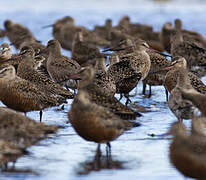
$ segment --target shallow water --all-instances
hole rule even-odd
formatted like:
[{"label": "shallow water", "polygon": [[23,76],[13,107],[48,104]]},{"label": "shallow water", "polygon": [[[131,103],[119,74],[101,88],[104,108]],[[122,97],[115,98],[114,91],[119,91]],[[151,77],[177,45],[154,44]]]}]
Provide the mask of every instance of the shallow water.
[{"label": "shallow water", "polygon": [[[77,179],[117,179],[121,180],[126,179],[185,179],[182,175],[173,168],[168,159],[168,147],[171,139],[161,139],[154,137],[149,137],[148,134],[160,134],[167,131],[171,123],[176,120],[174,116],[170,111],[165,100],[164,87],[152,87],[153,97],[150,99],[145,98],[141,95],[142,85],[140,82],[137,89],[138,94],[131,99],[133,102],[132,107],[142,106],[149,112],[143,112],[143,117],[135,119],[137,122],[141,122],[142,126],[129,130],[112,143],[112,158],[109,163],[105,158],[105,145],[101,147],[103,155],[101,165],[95,161],[96,144],[84,140],[76,134],[70,124],[66,124],[67,120],[67,113],[72,102],[70,99],[64,111],[57,111],[57,108],[52,108],[43,112],[43,122],[50,124],[62,125],[66,127],[58,131],[58,133],[28,149],[30,153],[17,160],[16,166],[16,172],[10,173],[1,172],[0,179],[11,180],[26,179],[24,180]],[[115,25],[121,17],[126,14],[130,16],[133,22],[145,23],[153,25],[155,30],[159,30],[164,22],[168,21],[172,21],[176,18],[181,18],[183,21],[183,26],[188,29],[195,30],[206,36],[206,15],[204,11],[205,1],[191,1],[190,5],[185,4],[186,1],[168,1],[168,3],[156,3],[150,0],[146,1],[119,1],[114,0],[103,3],[98,1],[90,0],[87,5],[84,1],[59,1],[52,0],[48,6],[48,1],[16,1],[1,1],[0,21],[3,28],[3,21],[8,18],[28,26],[36,36],[38,40],[41,40],[45,45],[48,40],[52,38],[51,29],[41,29],[42,26],[53,23],[57,19],[66,15],[70,15],[75,18],[77,24],[83,25],[90,28],[97,24],[103,24],[106,18],[112,18]],[[39,118],[39,112],[32,112],[27,115],[38,122]],[[111,2],[116,3],[115,9],[108,5]],[[67,55],[71,54],[67,51],[63,51]],[[3,38],[2,42],[8,40]],[[185,124],[189,125],[189,120]],[[135,94],[135,90],[131,93]],[[125,102],[124,98],[121,102]]]}]

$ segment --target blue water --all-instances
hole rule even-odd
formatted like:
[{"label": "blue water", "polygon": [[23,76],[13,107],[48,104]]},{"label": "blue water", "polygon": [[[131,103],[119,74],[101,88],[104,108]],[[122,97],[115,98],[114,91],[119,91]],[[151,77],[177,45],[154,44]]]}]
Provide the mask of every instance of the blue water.
[{"label": "blue water", "polygon": [[[0,173],[0,179],[11,180],[45,180],[56,179],[60,180],[77,179],[94,179],[98,180],[113,179],[117,179],[121,180],[128,179],[145,179],[149,180],[162,179],[185,179],[182,175],[171,166],[168,157],[168,148],[170,141],[169,139],[160,139],[147,137],[149,133],[160,134],[167,131],[171,123],[176,120],[174,116],[170,111],[166,102],[165,103],[164,87],[152,87],[153,97],[150,99],[144,98],[141,94],[142,86],[141,82],[137,87],[138,95],[132,98],[133,104],[139,104],[151,112],[143,113],[143,117],[135,119],[143,125],[140,127],[134,128],[124,134],[112,143],[112,163],[115,164],[112,169],[101,169],[95,172],[91,167],[95,154],[96,148],[96,144],[84,140],[76,134],[70,124],[66,124],[67,120],[67,113],[72,102],[70,99],[64,111],[56,111],[56,107],[44,111],[43,116],[44,123],[62,125],[66,126],[56,134],[34,146],[29,149],[30,154],[24,156],[18,160],[15,166],[17,170],[30,170],[34,173]],[[48,40],[52,39],[52,29],[41,29],[42,26],[53,23],[57,19],[67,15],[74,17],[76,24],[85,26],[91,29],[96,25],[104,24],[105,18],[112,18],[114,26],[123,15],[129,15],[132,22],[144,23],[152,25],[156,31],[160,31],[162,24],[168,21],[173,22],[175,18],[181,18],[183,21],[183,27],[189,29],[197,31],[206,36],[206,15],[205,10],[206,4],[204,0],[200,1],[193,0],[159,2],[150,0],[139,0],[119,1],[115,0],[105,1],[85,1],[81,0],[77,1],[59,1],[55,0],[49,1],[30,1],[16,0],[4,1],[0,0],[0,27],[3,27],[3,23],[5,19],[10,19],[28,26],[35,35],[37,39],[46,44]],[[39,112],[32,112],[27,115],[38,122],[39,118]],[[69,56],[70,52],[64,50],[63,53]],[[102,146],[103,155],[105,155],[105,146]],[[5,37],[1,42],[8,41]],[[102,164],[106,163],[103,158]],[[189,120],[185,123],[189,125]],[[124,98],[121,102],[125,102]],[[131,94],[136,92],[134,90]]]}]

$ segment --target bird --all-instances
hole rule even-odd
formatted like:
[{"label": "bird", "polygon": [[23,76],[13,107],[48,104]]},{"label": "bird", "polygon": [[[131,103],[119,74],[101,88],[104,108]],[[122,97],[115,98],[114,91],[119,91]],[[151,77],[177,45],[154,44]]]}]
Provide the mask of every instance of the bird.
[{"label": "bird", "polygon": [[30,46],[25,46],[21,49],[20,53],[22,57],[22,60],[19,65],[17,71],[17,76],[21,77],[23,79],[27,80],[36,85],[40,89],[46,93],[48,92],[52,94],[57,96],[61,96],[67,99],[72,99],[74,96],[71,92],[65,89],[58,84],[54,82],[46,76],[38,72],[38,68],[41,64],[44,60],[44,58],[41,59],[36,62],[34,49]]},{"label": "bird", "polygon": [[206,63],[206,50],[201,47],[200,47],[192,41],[184,41],[183,38],[182,31],[181,33],[182,27],[182,25],[179,20],[176,23],[176,28],[175,30],[171,36],[171,53],[172,57],[181,56],[185,58],[187,62],[188,69],[194,72],[200,77],[204,76],[205,74],[205,67],[204,67]]},{"label": "bird", "polygon": [[95,64],[95,58],[98,57],[106,57],[106,55],[102,54],[97,47],[91,47],[88,42],[85,42],[83,34],[84,33],[80,30],[75,34],[74,39],[72,45],[72,59],[76,60],[81,66],[84,66],[88,64]]},{"label": "bird", "polygon": [[194,118],[192,121],[192,126],[191,135],[188,135],[185,125],[181,122],[177,122],[173,123],[168,133],[172,135],[173,135],[173,140],[169,148],[169,156],[171,164],[180,172],[186,177],[188,177],[198,179],[205,179],[206,177],[206,169],[205,156],[206,148],[205,150],[206,144],[206,137],[204,133],[205,121],[205,117],[200,117],[202,118]]},{"label": "bird", "polygon": [[4,21],[4,25],[6,33],[7,36],[10,41],[15,47],[16,49],[20,49],[21,48],[21,44],[27,42],[27,43],[31,43],[38,42],[35,38],[31,31],[26,27],[20,24],[17,24],[12,21],[13,20],[8,19]]},{"label": "bird", "polygon": [[170,22],[166,22],[162,27],[161,32],[159,36],[160,36],[160,40],[164,47],[164,50],[169,53],[170,53],[171,45],[170,41],[170,37],[172,33],[174,30],[171,23]]},{"label": "bird", "polygon": [[109,50],[113,50],[117,51],[120,49],[131,51],[132,52],[128,52],[124,55],[121,55],[119,58],[120,62],[116,63],[109,67],[107,71],[109,75],[113,78],[116,84],[116,93],[120,93],[121,97],[123,93],[127,100],[126,102],[126,106],[130,101],[129,96],[129,92],[137,86],[138,82],[146,78],[146,77],[149,72],[151,64],[150,58],[146,51],[149,47],[147,43],[144,41],[140,39],[135,42],[132,41],[128,39],[124,42],[126,43],[125,47],[116,48],[112,48]]},{"label": "bird", "polygon": [[57,106],[63,103],[66,103],[65,98],[64,98],[60,96],[56,96],[49,93],[42,92],[39,88],[32,83],[26,80],[21,78],[16,75],[15,68],[11,65],[4,65],[0,66],[0,99],[4,105],[5,104],[8,107],[17,111],[24,112],[25,114],[28,112],[38,110],[40,111],[40,122],[42,119],[42,110],[53,106]]},{"label": "bird", "polygon": [[111,147],[110,142],[114,140],[124,133],[124,131],[131,128],[131,124],[127,121],[123,120],[117,116],[115,115],[106,108],[102,106],[90,101],[90,99],[89,94],[85,91],[81,89],[79,89],[78,93],[75,97],[70,110],[68,113],[69,120],[75,130],[79,136],[88,141],[92,141],[98,143],[98,149],[100,149],[100,144],[105,143],[106,143],[109,150],[111,153]]},{"label": "bird", "polygon": [[180,90],[178,89],[183,88],[191,88],[192,86],[190,83],[189,77],[188,76],[188,72],[187,68],[183,67],[181,67],[177,79],[177,83],[174,89],[171,91],[168,103],[168,105],[171,111],[172,111],[179,121],[181,121],[184,119],[190,119],[198,114],[198,109],[194,106],[192,102],[188,100],[183,98]]},{"label": "bird", "polygon": [[1,43],[0,50],[0,62],[2,60],[6,60],[11,58],[12,56],[12,51],[10,46],[8,45],[10,44],[4,43],[2,45]]},{"label": "bird", "polygon": [[95,26],[93,31],[99,36],[104,39],[109,40],[110,40],[110,34],[109,36],[111,29],[112,31],[112,20],[110,19],[106,19],[105,22],[104,26],[97,26],[97,25]]},{"label": "bird", "polygon": [[114,95],[109,93],[105,93],[106,91],[107,90],[102,91],[102,87],[104,90],[104,87],[100,86],[99,87],[98,80],[97,81],[96,78],[94,69],[92,67],[88,66],[88,67],[82,67],[78,74],[72,76],[79,79],[81,78],[79,86],[78,84],[78,89],[82,89],[86,91],[89,95],[91,101],[95,103],[108,109],[108,110],[124,119],[134,119],[137,117],[141,116],[141,114],[122,104]]},{"label": "bird", "polygon": [[101,93],[109,95],[114,96],[116,92],[116,86],[115,82],[112,77],[108,75],[105,63],[106,59],[107,58],[101,57],[100,58],[96,58],[96,63],[94,68],[95,74],[94,83],[98,86]]},{"label": "bird", "polygon": [[[148,84],[150,88],[149,87],[149,91],[148,98],[150,98],[152,94],[151,90],[151,86],[160,86],[160,85],[164,86],[166,72],[168,71],[162,69],[164,69],[165,68],[169,66],[170,66],[171,62],[166,57],[151,49],[150,49],[146,51],[150,57],[151,64],[149,72],[147,76],[143,81],[143,89],[142,93],[145,94],[146,89],[146,85]],[[165,87],[166,99],[168,102],[168,92],[166,88]]]},{"label": "bird", "polygon": [[[176,86],[177,82],[177,76],[178,78],[180,71],[181,73],[182,68],[187,68],[187,62],[184,57],[179,56],[177,56],[172,58],[172,63],[167,67],[164,68],[167,69],[168,72],[166,73],[165,80],[165,86],[168,91],[171,92],[174,87]],[[191,72],[188,72],[188,74],[190,81],[191,84],[194,89],[203,94],[205,94],[206,92],[206,85],[202,82],[200,78]]]},{"label": "bird", "polygon": [[43,123],[39,123],[25,116],[18,112],[16,112],[8,108],[4,107],[0,107],[0,167],[2,166],[7,167],[8,162],[15,162],[17,158],[18,158],[26,153],[28,147],[29,147],[35,144],[42,139],[46,138],[48,134],[56,133],[56,131],[61,127],[59,127],[55,125],[47,125]]},{"label": "bird", "polygon": [[206,108],[205,110],[206,104],[206,95],[201,93],[200,93],[193,88],[185,89],[187,88],[181,88],[180,90],[184,99],[186,99],[192,102],[200,111],[203,117],[205,117],[206,115]]},{"label": "bird", "polygon": [[80,66],[76,61],[61,54],[61,47],[60,43],[56,40],[50,40],[47,45],[47,47],[49,51],[49,56],[47,60],[47,65],[46,63],[47,70],[50,76],[53,81],[60,84],[60,85],[64,85],[67,89],[69,88],[76,89],[76,82],[75,82],[72,80],[70,78],[71,75],[76,73],[80,70]]}]

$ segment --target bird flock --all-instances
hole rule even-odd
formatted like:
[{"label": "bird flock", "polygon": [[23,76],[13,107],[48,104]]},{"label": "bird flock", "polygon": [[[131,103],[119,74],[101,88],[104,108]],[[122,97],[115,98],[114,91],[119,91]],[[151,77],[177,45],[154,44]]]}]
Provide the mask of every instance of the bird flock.
[{"label": "bird flock", "polygon": [[[111,19],[106,19],[104,26],[95,26],[93,30],[89,30],[85,27],[76,25],[72,17],[66,16],[43,28],[52,28],[53,39],[49,40],[46,46],[34,36],[28,28],[11,20],[4,20],[4,29],[0,29],[0,38],[7,36],[12,44],[3,43],[0,47],[0,99],[7,107],[0,107],[0,168],[7,168],[8,162],[15,162],[17,158],[25,154],[26,149],[51,133],[55,133],[60,127],[53,125],[47,125],[42,122],[44,118],[42,118],[43,110],[50,107],[59,106],[63,109],[68,99],[73,99],[71,107],[68,112],[68,119],[77,134],[87,141],[92,141],[98,143],[97,152],[101,157],[100,144],[107,143],[107,155],[111,156],[111,147],[110,143],[126,131],[141,124],[132,121],[143,115],[131,108],[130,92],[142,81],[143,85],[143,94],[149,98],[152,94],[151,86],[161,86],[165,87],[166,100],[170,109],[177,118],[177,122],[173,123],[167,134],[173,135],[173,139],[170,146],[170,161],[184,176],[200,179],[206,179],[206,137],[204,131],[206,120],[205,100],[206,96],[206,87],[200,78],[206,75],[206,41],[202,35],[196,32],[183,29],[181,19],[175,19],[173,28],[172,23],[166,22],[162,27],[161,32],[155,32],[151,25],[131,23],[129,16],[122,17],[117,25],[113,27]],[[31,111],[40,111],[40,124],[26,117],[26,113]],[[61,54],[61,48],[71,51],[71,58]],[[183,122],[187,119],[191,119],[191,129],[187,130]],[[12,53],[11,44],[20,51],[16,54]],[[125,105],[120,101],[123,97],[127,98]],[[149,94],[145,94],[147,85],[149,85]],[[115,94],[120,94],[120,99],[116,98]]]}]

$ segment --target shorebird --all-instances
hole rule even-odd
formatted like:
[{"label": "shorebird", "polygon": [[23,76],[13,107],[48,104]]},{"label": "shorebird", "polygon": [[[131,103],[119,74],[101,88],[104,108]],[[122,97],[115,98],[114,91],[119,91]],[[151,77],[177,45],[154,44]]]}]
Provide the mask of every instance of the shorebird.
[{"label": "shorebird", "polygon": [[59,96],[57,97],[49,93],[42,92],[39,88],[32,83],[19,77],[16,75],[14,67],[11,65],[2,65],[0,68],[0,100],[8,107],[17,111],[23,112],[25,113],[31,111],[39,110],[40,112],[40,122],[42,119],[42,110],[49,107],[56,106],[61,105],[59,104],[65,103],[65,99],[64,98]]},{"label": "shorebird", "polygon": [[[173,61],[169,67],[167,68],[166,66],[166,69],[170,69],[169,70],[166,74],[165,81],[165,86],[170,93],[174,87],[175,87],[177,83],[177,79],[179,75],[180,71],[181,73],[182,68],[187,68],[187,61],[182,57],[178,56],[173,58],[172,57]],[[188,72],[188,74],[190,81],[191,84],[194,89],[203,94],[206,94],[206,86],[201,80],[201,79],[191,72]]]},{"label": "shorebird", "polygon": [[88,141],[92,141],[98,143],[98,148],[100,152],[100,144],[105,143],[106,143],[109,148],[110,153],[111,152],[111,148],[110,141],[112,141],[119,137],[126,130],[132,128],[131,124],[127,121],[120,119],[119,117],[115,115],[106,108],[95,103],[90,101],[90,98],[87,92],[81,89],[78,92],[77,96],[75,97],[70,110],[68,113],[68,115],[70,122],[77,133],[83,138]]},{"label": "shorebird", "polygon": [[2,107],[0,109],[0,139],[11,142],[17,146],[18,147],[24,149],[34,144],[40,140],[46,137],[47,133],[48,134],[54,133],[60,128],[55,125],[45,125],[47,124],[37,122],[23,115],[8,108]]},{"label": "shorebird", "polygon": [[72,93],[69,91],[63,88],[58,84],[57,84],[48,78],[44,75],[38,72],[38,68],[44,60],[44,58],[41,58],[41,55],[37,62],[37,57],[34,57],[35,53],[32,47],[28,46],[26,46],[21,49],[20,53],[22,57],[22,60],[18,67],[17,72],[17,76],[29,81],[37,86],[43,91],[46,93],[48,92],[52,94],[62,96],[70,99],[74,97]]},{"label": "shorebird", "polygon": [[181,30],[183,37],[184,41],[189,41],[194,43],[203,48],[205,48],[206,46],[206,41],[202,35],[194,31],[190,31],[188,30],[182,29],[182,21],[179,19],[175,19],[175,28],[176,30],[181,29]]},{"label": "shorebird", "polygon": [[[146,89],[146,85],[148,84],[150,88],[149,87],[149,92],[148,96],[150,99],[151,95],[151,86],[158,86],[162,85],[164,86],[166,72],[168,71],[162,69],[164,69],[165,68],[169,66],[170,66],[171,62],[164,56],[154,51],[149,49],[147,52],[150,57],[151,64],[150,69],[150,70],[147,76],[143,81],[143,89],[142,93],[145,94]],[[166,99],[168,102],[168,93],[166,88],[165,87]]]},{"label": "shorebird", "polygon": [[20,24],[16,24],[12,21],[11,20],[7,20],[4,22],[4,26],[5,28],[6,34],[11,43],[15,46],[15,48],[19,49],[21,48],[21,44],[24,42],[38,42],[35,38],[34,36],[28,28]]},{"label": "shorebird", "polygon": [[[201,48],[191,41],[184,41],[183,38],[181,30],[182,30],[182,26],[180,22],[178,20],[176,23],[176,29],[171,37],[171,53],[172,57],[180,56],[184,57],[187,61],[187,65],[190,70],[196,72],[199,77],[200,75],[200,77],[205,75],[205,71],[206,57],[205,49]],[[198,69],[202,69],[203,73]]]},{"label": "shorebird", "polygon": [[95,64],[95,58],[100,57],[105,57],[105,55],[100,53],[99,49],[96,47],[90,47],[88,42],[85,42],[84,40],[83,33],[84,32],[80,31],[76,33],[72,44],[72,59],[76,60],[81,66],[84,66],[88,64]]},{"label": "shorebird", "polygon": [[47,137],[48,134],[54,133],[60,128],[55,125],[47,125],[43,123],[39,123],[33,120],[32,120],[25,116],[10,109],[4,107],[0,107],[0,166],[5,164],[5,168],[8,162],[15,162],[17,158],[25,153],[27,147],[28,147],[35,144],[36,143],[40,140]]},{"label": "shorebird", "polygon": [[112,48],[107,50],[113,50],[117,51],[121,49],[130,49],[132,53],[128,53],[119,57],[120,58],[120,62],[116,63],[109,67],[107,72],[114,80],[116,84],[117,93],[124,94],[124,95],[127,99],[126,103],[127,105],[130,100],[129,99],[129,92],[137,86],[138,82],[146,78],[146,77],[149,72],[151,64],[150,58],[146,51],[149,47],[147,43],[145,41],[138,39],[135,43],[128,39],[124,42],[126,43],[125,48]]},{"label": "shorebird", "polygon": [[0,62],[2,60],[6,60],[11,58],[12,56],[12,52],[11,48],[7,43],[3,43],[2,45],[1,43],[0,50]]},{"label": "shorebird", "polygon": [[109,35],[112,28],[112,20],[110,19],[106,19],[105,24],[104,26],[95,26],[93,31],[96,33],[98,33],[96,34],[102,38],[107,39],[105,40],[110,40],[110,35]]},{"label": "shorebird", "polygon": [[[179,27],[182,27],[182,23],[180,19],[175,19],[175,28],[173,28],[171,23],[169,22],[165,23],[162,28],[160,35],[160,39],[163,45],[165,50],[169,53],[170,53],[171,46],[170,37],[175,31],[176,29],[177,31]],[[196,32],[187,30],[181,28],[181,33],[184,41],[194,42],[196,44],[202,47],[205,47],[205,40],[202,35]]]},{"label": "shorebird", "polygon": [[182,67],[181,70],[178,75],[177,79],[177,83],[175,87],[171,92],[168,103],[168,105],[171,111],[172,111],[179,121],[181,121],[184,119],[190,119],[196,115],[198,111],[198,109],[193,105],[191,101],[187,101],[189,100],[183,98],[182,95],[181,91],[178,89],[183,88],[192,88],[192,86],[190,83],[190,81],[188,75],[188,71],[186,68]]},{"label": "shorebird", "polygon": [[17,147],[14,143],[10,142],[0,139],[0,168],[4,170],[5,169],[7,169],[8,163],[11,162],[15,163],[18,157],[21,157],[24,153],[24,152],[21,148]]},{"label": "shorebird", "polygon": [[112,77],[108,75],[105,63],[106,59],[101,57],[100,58],[96,58],[96,63],[94,69],[95,71],[95,75],[94,82],[99,89],[103,94],[105,94],[109,95],[114,96],[116,92],[116,86],[115,82]]},{"label": "shorebird", "polygon": [[106,93],[105,94],[106,90],[102,91],[102,90],[104,87],[98,85],[98,80],[96,80],[95,72],[93,68],[89,67],[85,67],[81,69],[78,76],[76,75],[74,75],[76,78],[81,79],[79,86],[79,88],[85,90],[89,95],[90,96],[90,100],[95,103],[106,108],[112,112],[113,113],[119,116],[124,119],[134,119],[139,116],[141,116],[141,114],[124,105],[113,96],[114,95],[110,93]]},{"label": "shorebird", "polygon": [[49,74],[53,81],[62,85],[66,86],[67,90],[69,88],[76,89],[76,83],[72,80],[70,78],[71,75],[75,74],[80,70],[80,66],[76,61],[69,58],[61,54],[61,47],[60,43],[56,40],[50,40],[48,43],[47,47],[49,51],[49,56],[47,60],[47,70]]},{"label": "shorebird", "polygon": [[181,88],[180,90],[182,94],[182,97],[192,102],[200,111],[203,117],[204,116],[205,118],[206,114],[206,95],[204,94],[202,94],[198,92],[194,89],[193,88],[187,89],[183,89]]},{"label": "shorebird", "polygon": [[172,33],[174,30],[171,23],[170,22],[166,22],[163,26],[161,30],[160,36],[160,40],[162,43],[164,47],[165,51],[168,51],[166,52],[170,53],[171,45],[170,41],[170,37]]},{"label": "shorebird", "polygon": [[205,179],[206,177],[206,165],[205,160],[206,162],[205,156],[206,148],[205,150],[206,144],[206,137],[204,133],[205,122],[206,118],[194,118],[192,121],[192,131],[191,136],[187,134],[186,128],[183,123],[179,122],[175,122],[171,127],[169,133],[173,135],[173,140],[171,144],[170,145],[170,154],[169,152],[170,161],[178,171],[180,171],[184,176],[197,179]]}]

